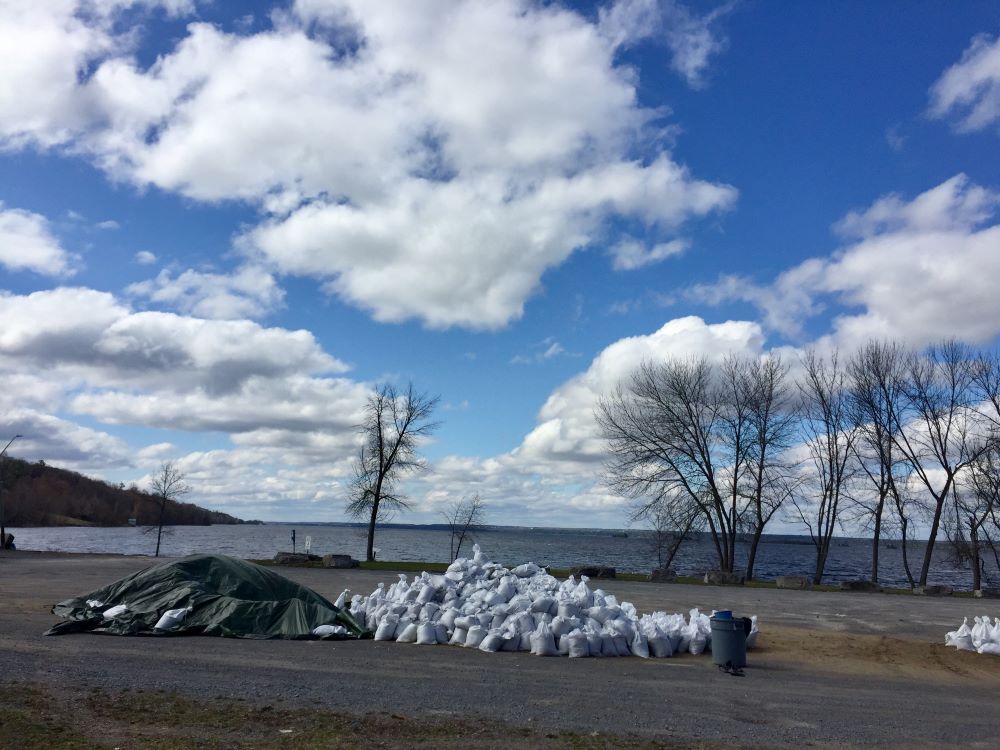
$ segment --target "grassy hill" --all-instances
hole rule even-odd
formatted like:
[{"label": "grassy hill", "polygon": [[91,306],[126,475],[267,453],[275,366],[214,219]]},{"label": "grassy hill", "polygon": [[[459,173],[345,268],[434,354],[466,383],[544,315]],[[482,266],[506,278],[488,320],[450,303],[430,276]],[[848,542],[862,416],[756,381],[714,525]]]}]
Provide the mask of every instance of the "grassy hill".
[{"label": "grassy hill", "polygon": [[[159,498],[136,488],[114,485],[67,470],[47,465],[43,462],[31,463],[13,458],[5,458],[2,469],[6,526],[64,526],[68,525],[123,526],[133,517],[140,526],[156,524],[159,517]],[[239,524],[243,521],[227,514],[208,510],[190,503],[168,502],[164,512],[164,523],[170,525]]]}]

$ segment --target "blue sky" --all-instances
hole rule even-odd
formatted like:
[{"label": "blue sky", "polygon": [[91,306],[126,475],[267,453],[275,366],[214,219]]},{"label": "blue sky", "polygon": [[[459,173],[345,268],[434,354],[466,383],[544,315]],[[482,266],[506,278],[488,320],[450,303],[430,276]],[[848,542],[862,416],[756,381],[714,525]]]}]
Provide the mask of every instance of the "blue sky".
[{"label": "blue sky", "polygon": [[431,470],[411,487],[414,521],[435,521],[448,501],[479,491],[497,523],[622,526],[628,504],[600,487],[600,441],[591,417],[595,400],[644,358],[668,355],[795,354],[805,347],[849,349],[872,336],[892,336],[917,347],[947,334],[990,346],[1000,332],[1000,224],[1000,14],[995,3],[691,3],[642,0],[578,4],[511,2],[372,3],[326,0],[231,5],[190,0],[55,0],[42,4],[17,0],[0,6],[0,375],[0,429],[26,435],[11,452],[119,481],[144,481],[162,460],[175,460],[187,475],[196,501],[249,518],[340,521],[361,406],[373,385],[389,379],[440,395],[442,427],[426,450]]}]

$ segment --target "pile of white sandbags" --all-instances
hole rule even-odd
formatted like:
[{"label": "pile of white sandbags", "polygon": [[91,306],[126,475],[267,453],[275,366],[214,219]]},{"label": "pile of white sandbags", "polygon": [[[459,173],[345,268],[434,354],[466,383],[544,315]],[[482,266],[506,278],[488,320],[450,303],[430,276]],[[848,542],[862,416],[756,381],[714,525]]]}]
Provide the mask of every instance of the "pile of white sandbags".
[{"label": "pile of white sandbags", "polygon": [[[538,656],[614,656],[667,657],[684,650],[697,655],[710,648],[711,635],[710,618],[693,608],[687,622],[682,615],[659,612],[639,617],[633,605],[599,589],[590,589],[586,576],[559,581],[531,562],[509,569],[486,560],[476,544],[473,559],[457,559],[442,576],[423,572],[408,583],[406,575],[387,588],[382,583],[369,597],[353,596],[349,612],[375,634],[375,640],[423,644],[449,644],[489,651],[529,651]],[[756,617],[746,645],[751,648],[757,637]]]},{"label": "pile of white sandbags", "polygon": [[963,618],[963,624],[955,631],[948,632],[945,637],[945,645],[955,647],[960,650],[976,651],[981,654],[987,654],[1000,655],[1000,617],[993,620],[986,616],[978,617],[974,618],[974,625],[970,627],[968,623],[968,618]]}]

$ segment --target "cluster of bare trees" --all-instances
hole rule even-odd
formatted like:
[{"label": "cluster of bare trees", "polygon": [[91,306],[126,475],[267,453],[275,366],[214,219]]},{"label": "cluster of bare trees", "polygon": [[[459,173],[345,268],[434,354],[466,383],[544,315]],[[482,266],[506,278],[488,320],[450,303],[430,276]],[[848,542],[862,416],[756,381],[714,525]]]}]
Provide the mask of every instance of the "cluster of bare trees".
[{"label": "cluster of bare trees", "polygon": [[[666,519],[698,519],[685,528],[707,528],[722,571],[735,572],[737,536],[748,541],[745,576],[752,579],[757,549],[766,525],[780,513],[803,523],[817,551],[813,581],[821,582],[834,536],[848,526],[872,533],[871,578],[879,580],[879,542],[889,535],[901,539],[904,567],[911,586],[926,585],[937,541],[943,530],[953,555],[971,565],[974,588],[981,588],[985,554],[1000,566],[994,542],[1000,530],[1000,358],[950,340],[915,353],[894,342],[870,342],[848,359],[808,352],[792,367],[779,356],[757,358],[730,356],[718,364],[705,359],[673,359],[641,365],[623,385],[600,402],[596,415],[608,442],[607,480],[612,489],[638,500],[633,518],[650,520],[655,529]],[[907,546],[916,526],[928,529],[917,575],[912,572]]]}]

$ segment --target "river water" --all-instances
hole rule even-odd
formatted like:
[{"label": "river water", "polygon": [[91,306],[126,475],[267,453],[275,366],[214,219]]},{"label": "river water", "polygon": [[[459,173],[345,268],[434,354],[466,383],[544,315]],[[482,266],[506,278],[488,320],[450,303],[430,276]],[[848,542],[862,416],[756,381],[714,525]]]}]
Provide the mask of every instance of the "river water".
[{"label": "river water", "polygon": [[[476,532],[475,538],[489,559],[512,565],[528,561],[551,566],[608,565],[627,572],[647,572],[656,566],[656,557],[649,532],[604,530],[509,527],[496,527]],[[198,552],[223,554],[243,558],[270,558],[278,551],[291,550],[291,531],[296,530],[298,552],[309,538],[313,554],[340,553],[364,559],[365,530],[355,526],[335,524],[268,524],[166,527],[160,551],[163,556],[181,556]],[[151,555],[156,547],[155,535],[133,527],[53,527],[9,529],[15,534],[18,549],[33,550]],[[449,555],[449,533],[443,529],[420,527],[385,527],[376,531],[377,558],[382,560],[447,562]],[[815,564],[815,549],[807,536],[767,536],[758,551],[754,577],[767,580],[780,575],[811,575]],[[824,579],[830,582],[868,577],[870,567],[871,540],[839,537],[831,550]],[[672,566],[682,575],[698,575],[717,567],[713,548],[708,538],[696,538],[684,544]],[[947,559],[946,545],[938,541],[929,582],[947,584],[963,590],[972,587],[970,569]],[[880,552],[880,583],[889,586],[907,586],[899,542],[885,541]],[[924,551],[923,543],[909,543],[910,568],[916,576]],[[991,555],[989,574],[997,578],[997,569]],[[471,548],[465,547],[462,555],[471,554]],[[741,559],[745,559],[745,546],[741,546]]]}]

